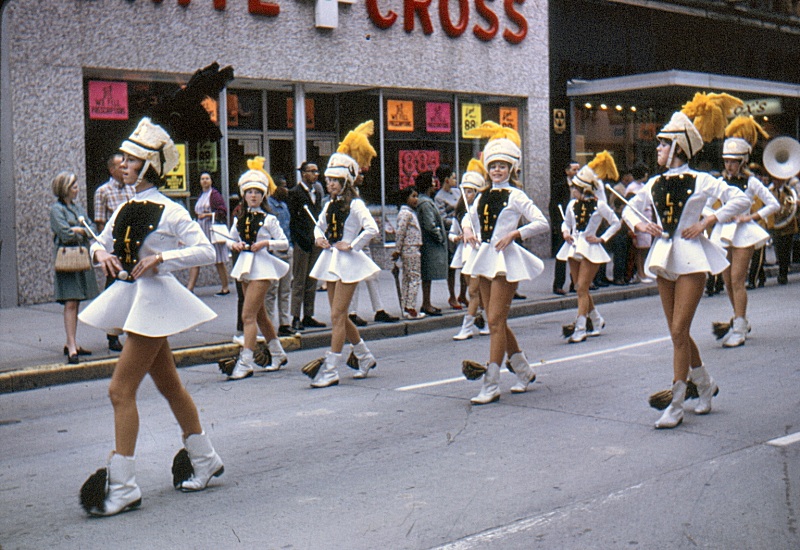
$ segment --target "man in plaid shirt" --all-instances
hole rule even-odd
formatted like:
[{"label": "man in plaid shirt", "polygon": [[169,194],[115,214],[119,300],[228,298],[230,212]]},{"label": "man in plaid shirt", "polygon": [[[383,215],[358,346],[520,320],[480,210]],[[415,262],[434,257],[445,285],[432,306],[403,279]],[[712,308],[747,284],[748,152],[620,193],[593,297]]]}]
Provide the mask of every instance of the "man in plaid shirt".
[{"label": "man in plaid shirt", "polygon": [[[111,156],[108,160],[107,166],[110,174],[109,180],[95,190],[94,201],[94,220],[99,232],[103,230],[105,225],[115,210],[122,204],[133,198],[135,193],[134,186],[126,186],[122,181],[122,175],[120,167],[122,160],[122,155],[118,153]],[[107,334],[109,350],[118,352],[122,350],[122,345],[117,334]],[[106,281],[106,288],[112,284],[115,279],[108,277]]]}]

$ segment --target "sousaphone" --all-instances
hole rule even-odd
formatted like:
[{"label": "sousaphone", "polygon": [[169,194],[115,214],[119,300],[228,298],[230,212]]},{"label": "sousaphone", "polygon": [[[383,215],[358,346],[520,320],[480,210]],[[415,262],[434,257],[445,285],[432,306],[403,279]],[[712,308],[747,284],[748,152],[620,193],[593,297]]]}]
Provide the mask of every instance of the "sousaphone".
[{"label": "sousaphone", "polygon": [[[763,158],[763,164],[768,173],[776,179],[788,180],[800,173],[800,142],[788,136],[783,136],[771,140],[764,149]],[[796,191],[790,186],[785,186],[784,191],[780,195],[780,211],[773,216],[771,226],[775,229],[781,229],[790,223],[797,213],[797,207],[798,199]]]}]

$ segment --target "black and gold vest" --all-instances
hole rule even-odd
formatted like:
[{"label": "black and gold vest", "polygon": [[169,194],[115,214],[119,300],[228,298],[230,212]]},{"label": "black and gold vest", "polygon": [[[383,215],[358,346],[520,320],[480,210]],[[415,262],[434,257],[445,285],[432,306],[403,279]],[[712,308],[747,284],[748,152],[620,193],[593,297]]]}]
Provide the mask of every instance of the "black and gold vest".
[{"label": "black and gold vest", "polygon": [[249,211],[237,220],[237,228],[241,241],[251,246],[256,242],[258,232],[265,222],[266,217],[266,213],[259,211]]},{"label": "black and gold vest", "polygon": [[725,182],[729,185],[737,188],[744,192],[747,190],[749,180],[749,176],[741,175],[739,177],[733,178],[725,178]]},{"label": "black and gold vest", "polygon": [[483,242],[490,242],[493,235],[498,217],[502,211],[508,204],[510,193],[510,189],[491,189],[482,193],[480,199],[478,207],[478,211],[481,229],[481,238]]},{"label": "black and gold vest", "polygon": [[115,220],[112,231],[114,255],[118,257],[122,264],[125,271],[131,272],[139,260],[139,251],[144,239],[158,227],[165,205],[159,203],[149,202],[129,201],[122,206]]},{"label": "black and gold vest", "polygon": [[327,227],[325,234],[328,242],[332,245],[342,240],[344,231],[344,226],[350,211],[350,202],[343,200],[334,200],[328,206],[326,215]]},{"label": "black and gold vest", "polygon": [[585,231],[591,217],[596,210],[597,206],[597,199],[593,197],[577,200],[576,201],[573,206],[573,212],[576,224],[576,229],[581,232]]},{"label": "black and gold vest", "polygon": [[674,176],[660,176],[652,188],[652,196],[656,212],[660,219],[663,230],[672,238],[680,220],[685,204],[694,192],[696,180],[695,175],[685,174]]}]

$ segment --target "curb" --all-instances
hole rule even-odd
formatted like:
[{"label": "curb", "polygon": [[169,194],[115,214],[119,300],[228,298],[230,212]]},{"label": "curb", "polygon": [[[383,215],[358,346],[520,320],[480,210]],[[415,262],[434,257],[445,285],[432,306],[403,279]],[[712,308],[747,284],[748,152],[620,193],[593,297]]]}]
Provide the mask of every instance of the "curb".
[{"label": "curb", "polygon": [[[74,365],[59,363],[24,367],[0,374],[0,394],[24,391],[78,382],[110,378],[116,365],[117,357],[111,357],[87,361]],[[359,328],[360,334],[367,340],[404,337],[439,329],[461,327],[463,312],[449,312],[439,317],[429,317],[416,321],[401,321],[394,323],[381,323]],[[240,348],[234,343],[218,343],[173,349],[176,365],[180,368],[215,362],[223,358],[235,356]],[[517,318],[577,308],[577,296],[573,295],[516,304],[512,303],[508,318]],[[616,287],[593,293],[593,302],[600,304],[649,296],[658,294],[657,285],[637,285],[629,287]],[[280,338],[287,351],[325,348],[330,344],[331,330],[309,331],[301,336]]]}]

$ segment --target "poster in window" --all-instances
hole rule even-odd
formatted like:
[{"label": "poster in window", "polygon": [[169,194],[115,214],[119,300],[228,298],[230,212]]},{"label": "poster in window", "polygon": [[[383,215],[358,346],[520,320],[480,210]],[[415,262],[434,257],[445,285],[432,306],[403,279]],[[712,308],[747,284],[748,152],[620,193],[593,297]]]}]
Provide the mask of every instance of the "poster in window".
[{"label": "poster in window", "polygon": [[433,150],[399,150],[399,186],[401,190],[415,184],[416,177],[421,173],[427,171],[433,171],[440,165],[440,155],[439,151]]},{"label": "poster in window", "polygon": [[197,166],[199,171],[212,173],[217,172],[218,159],[217,154],[217,142],[213,141],[209,141],[198,144],[197,148]]},{"label": "poster in window", "polygon": [[186,144],[175,144],[179,154],[179,161],[177,165],[173,170],[166,174],[165,180],[165,184],[162,190],[166,195],[173,197],[183,197],[190,196],[187,189],[186,166]]},{"label": "poster in window", "polygon": [[89,118],[93,120],[128,120],[129,116],[128,105],[128,88],[126,82],[99,81],[89,81],[88,86]]},{"label": "poster in window", "polygon": [[387,118],[388,122],[387,127],[388,131],[407,132],[413,132],[414,126],[413,101],[387,100]]},{"label": "poster in window", "polygon": [[[313,98],[305,98],[306,122],[306,129],[316,129],[315,112],[315,106]],[[294,107],[293,98],[287,98],[287,128],[292,129],[294,128]]]},{"label": "poster in window", "polygon": [[519,131],[518,118],[518,109],[513,107],[502,107],[502,105],[499,109],[499,113],[500,125],[507,128],[510,128],[518,132]]},{"label": "poster in window", "polygon": [[465,134],[481,125],[482,123],[481,105],[479,104],[463,103],[461,111],[462,125],[462,134]]},{"label": "poster in window", "polygon": [[449,103],[441,102],[426,102],[426,128],[429,133],[451,133],[451,107]]}]

